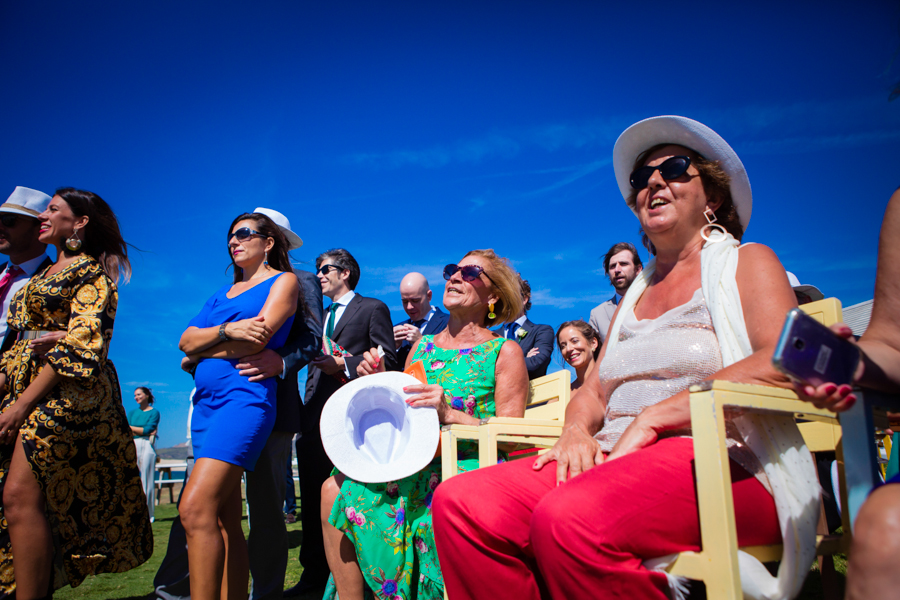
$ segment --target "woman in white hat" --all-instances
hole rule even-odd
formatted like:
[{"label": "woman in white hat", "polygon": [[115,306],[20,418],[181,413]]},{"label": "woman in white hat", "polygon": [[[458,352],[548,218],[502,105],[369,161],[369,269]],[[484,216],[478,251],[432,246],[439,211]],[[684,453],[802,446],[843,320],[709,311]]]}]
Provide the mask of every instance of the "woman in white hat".
[{"label": "woman in white hat", "polygon": [[[642,561],[699,548],[700,536],[694,479],[688,389],[692,384],[717,379],[788,387],[788,382],[772,368],[770,361],[786,311],[797,304],[779,260],[767,246],[738,244],[751,218],[750,182],[738,157],[723,139],[706,126],[684,117],[649,118],[626,129],[614,149],[615,173],[623,196],[638,218],[654,258],[640,274],[619,305],[595,369],[568,406],[564,432],[553,449],[533,462],[517,461],[457,476],[439,488],[435,501],[436,540],[450,597],[495,598],[582,597],[586,591],[598,598],[666,598],[678,587],[663,573],[642,567]],[[769,474],[792,473],[809,520],[799,525],[813,543],[818,505],[817,487],[809,454],[788,462],[745,444],[745,437],[765,438],[768,432],[737,419],[726,423],[738,537],[742,546],[780,542],[779,518],[782,506],[770,491]],[[799,589],[814,554],[814,543],[796,560],[782,562],[782,577],[774,580],[762,567],[742,581],[757,588],[748,597],[788,597]],[[792,420],[784,426],[782,442],[800,439]]]},{"label": "woman in white hat", "polygon": [[[440,334],[423,336],[411,350],[406,365],[422,361],[429,384],[408,386],[403,390],[414,395],[406,400],[413,407],[430,406],[436,409],[440,423],[478,424],[480,419],[495,416],[522,417],[528,389],[528,374],[521,349],[487,328],[510,320],[522,311],[522,299],[516,272],[492,250],[473,250],[458,263],[445,266],[446,287],[442,301],[450,316],[447,328]],[[366,586],[379,598],[442,599],[444,586],[431,528],[431,498],[442,477],[439,455],[420,472],[386,483],[361,483],[339,473],[323,485],[322,516],[326,551],[332,575],[324,598],[333,598],[336,591],[341,600],[362,599]],[[460,442],[460,472],[478,467],[477,447]],[[361,376],[385,370],[374,348],[357,370]]]}]

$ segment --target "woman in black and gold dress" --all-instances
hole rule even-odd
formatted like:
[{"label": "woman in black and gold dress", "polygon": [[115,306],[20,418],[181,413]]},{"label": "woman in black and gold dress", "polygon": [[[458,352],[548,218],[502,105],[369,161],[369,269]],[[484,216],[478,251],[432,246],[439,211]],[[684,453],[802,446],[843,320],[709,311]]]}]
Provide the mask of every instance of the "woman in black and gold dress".
[{"label": "woman in black and gold dress", "polygon": [[[88,574],[127,571],[148,559],[152,552],[152,532],[136,460],[135,448],[124,410],[116,371],[107,356],[117,304],[116,280],[131,274],[126,249],[114,213],[98,195],[66,187],[57,191],[46,211],[40,215],[40,240],[58,247],[57,263],[34,276],[12,301],[8,322],[19,333],[19,339],[0,361],[0,384],[5,385],[0,420],[0,599],[15,594],[17,600],[41,599],[68,583],[76,587]],[[59,341],[41,357],[28,341],[48,332],[58,332]]]}]

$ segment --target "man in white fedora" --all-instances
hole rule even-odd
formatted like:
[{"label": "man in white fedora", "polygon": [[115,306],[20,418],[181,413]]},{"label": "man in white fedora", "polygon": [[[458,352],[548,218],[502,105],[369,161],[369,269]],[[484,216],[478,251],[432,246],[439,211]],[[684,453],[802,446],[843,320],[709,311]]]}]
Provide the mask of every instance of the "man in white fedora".
[{"label": "man in white fedora", "polygon": [[46,245],[38,240],[39,230],[39,222],[37,218],[47,207],[52,198],[46,194],[33,189],[18,186],[0,207],[0,253],[7,255],[10,259],[0,267],[0,302],[2,302],[2,318],[0,322],[0,338],[4,352],[15,342],[15,333],[8,330],[7,319],[12,298],[23,287],[34,274],[50,265],[52,261],[46,253]]},{"label": "man in white fedora", "polygon": [[[251,600],[281,600],[288,557],[288,540],[282,509],[286,487],[285,472],[291,460],[292,436],[300,430],[300,408],[302,403],[298,385],[298,371],[320,352],[322,329],[322,291],[317,277],[309,272],[295,269],[309,312],[308,317],[295,319],[284,346],[277,351],[266,349],[254,355],[242,358],[235,367],[253,382],[277,376],[276,401],[277,416],[273,430],[252,472],[246,472],[249,527],[248,547],[251,577]],[[155,590],[152,597],[168,600],[180,600],[189,598],[187,554],[183,544],[184,536],[178,531],[178,535],[171,534],[166,556],[154,581]],[[252,212],[266,215],[280,228],[292,250],[302,247],[303,241],[291,228],[289,220],[280,212],[259,206]],[[184,530],[178,518],[173,524],[172,530]]]}]

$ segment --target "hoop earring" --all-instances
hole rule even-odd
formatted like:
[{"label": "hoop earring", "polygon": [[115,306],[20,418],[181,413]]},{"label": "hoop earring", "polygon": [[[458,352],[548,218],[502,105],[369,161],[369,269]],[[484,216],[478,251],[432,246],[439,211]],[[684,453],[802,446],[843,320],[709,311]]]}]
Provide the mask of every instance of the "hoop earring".
[{"label": "hoop earring", "polygon": [[76,252],[80,250],[82,246],[82,242],[78,236],[78,231],[79,230],[75,229],[72,235],[65,242],[65,246],[69,251]]},{"label": "hoop earring", "polygon": [[701,237],[709,243],[716,243],[726,240],[727,232],[723,226],[717,224],[717,217],[713,211],[707,206],[703,213],[708,223],[701,228]]},{"label": "hoop earring", "polygon": [[497,315],[494,312],[494,303],[490,301],[489,305],[489,309],[488,318],[492,320],[495,319]]}]

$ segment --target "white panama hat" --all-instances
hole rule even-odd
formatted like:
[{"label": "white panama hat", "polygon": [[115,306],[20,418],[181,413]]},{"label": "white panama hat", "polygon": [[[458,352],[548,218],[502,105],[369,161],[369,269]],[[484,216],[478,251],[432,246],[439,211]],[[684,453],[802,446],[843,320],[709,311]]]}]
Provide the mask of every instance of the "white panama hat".
[{"label": "white panama hat", "polygon": [[38,215],[45,211],[51,200],[51,197],[44,193],[27,187],[17,186],[4,204],[0,205],[0,212],[16,214],[37,218]]},{"label": "white panama hat", "polygon": [[670,144],[683,146],[692,150],[709,160],[716,160],[731,179],[730,188],[732,198],[741,224],[746,232],[750,220],[752,209],[752,195],[749,180],[744,166],[739,157],[723,138],[710,128],[694,120],[685,117],[668,115],[653,117],[637,122],[626,129],[619,137],[614,147],[613,156],[614,168],[617,182],[623,197],[627,200],[633,190],[630,183],[630,176],[636,159],[643,151],[660,144]]},{"label": "white panama hat", "polygon": [[321,414],[320,429],[324,449],[335,467],[346,476],[363,483],[381,483],[397,480],[420,471],[432,461],[440,439],[440,426],[436,410],[430,407],[410,407],[405,400],[414,395],[403,392],[405,386],[422,384],[416,377],[400,372],[384,372],[355,379],[335,392],[326,403]]},{"label": "white panama hat", "polygon": [[299,248],[303,245],[302,239],[295,233],[291,230],[289,220],[281,213],[275,210],[262,207],[258,207],[252,212],[263,214],[269,217],[281,230],[285,236],[289,244],[288,250],[293,250]]}]

